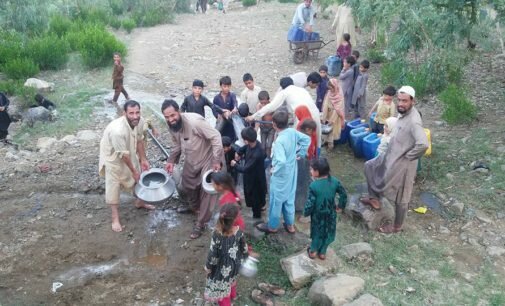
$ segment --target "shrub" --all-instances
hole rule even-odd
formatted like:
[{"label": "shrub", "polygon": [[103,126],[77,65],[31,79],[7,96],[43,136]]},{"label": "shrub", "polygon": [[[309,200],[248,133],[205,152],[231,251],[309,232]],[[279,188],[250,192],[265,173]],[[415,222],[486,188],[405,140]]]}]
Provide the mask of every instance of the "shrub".
[{"label": "shrub", "polygon": [[439,96],[440,101],[443,103],[444,110],[442,114],[442,118],[450,124],[454,124],[469,123],[477,118],[477,109],[475,105],[467,98],[465,91],[459,88],[455,84],[450,84]]},{"label": "shrub", "polygon": [[70,32],[66,34],[65,39],[68,42],[70,50],[74,51],[78,51],[80,48],[81,40],[82,36],[82,32]]},{"label": "shrub", "polygon": [[68,18],[64,16],[60,15],[54,15],[51,19],[49,23],[49,31],[52,33],[56,34],[60,38],[64,36],[71,29],[72,25],[72,21]]},{"label": "shrub", "polygon": [[16,96],[20,98],[22,107],[26,108],[33,104],[33,98],[36,92],[36,89],[31,87],[24,87],[24,81],[20,80],[8,80],[6,81],[0,81],[0,92],[3,92],[10,96]]},{"label": "shrub", "polygon": [[58,69],[64,66],[68,60],[68,53],[70,49],[68,42],[63,38],[59,38],[53,34],[35,38],[28,42],[26,50],[27,55],[32,58],[34,62],[38,64],[41,69]]},{"label": "shrub", "polygon": [[384,55],[383,51],[377,48],[371,48],[366,52],[366,56],[368,60],[372,63],[381,63],[386,61],[386,57]]},{"label": "shrub", "polygon": [[119,18],[114,17],[109,20],[109,25],[113,28],[117,30],[118,29],[121,27],[121,20],[117,19]]},{"label": "shrub", "polygon": [[104,25],[108,24],[109,18],[109,16],[108,12],[104,9],[99,7],[91,6],[82,6],[76,17],[81,20],[88,23],[95,24],[100,24]]},{"label": "shrub", "polygon": [[296,3],[299,1],[295,0],[279,0],[280,3]]},{"label": "shrub", "polygon": [[31,59],[25,58],[19,58],[11,60],[4,65],[2,69],[9,78],[16,79],[23,79],[34,76],[39,72],[39,67]]},{"label": "shrub", "polygon": [[122,27],[129,33],[136,27],[136,23],[134,19],[129,18],[122,20]]},{"label": "shrub", "polygon": [[396,61],[390,62],[382,65],[380,73],[380,81],[383,86],[393,85],[397,87],[403,85],[405,77],[407,65],[403,61],[397,60]]},{"label": "shrub", "polygon": [[23,42],[22,38],[20,34],[14,31],[4,31],[0,30],[0,66],[14,59],[19,58],[22,53],[23,49]]},{"label": "shrub", "polygon": [[160,24],[164,22],[166,17],[161,10],[151,10],[146,12],[145,12],[142,26],[147,27],[151,27]]},{"label": "shrub", "polygon": [[[425,96],[430,90],[430,89],[435,90],[432,88],[430,88],[430,84],[433,84],[431,78],[434,75],[431,75],[426,65],[422,65],[416,69],[412,68],[406,73],[404,83],[414,88],[416,92],[416,98],[420,98]],[[401,83],[397,85],[402,85]]]},{"label": "shrub", "polygon": [[116,39],[111,33],[107,32],[103,26],[97,25],[90,25],[82,31],[82,39],[80,42],[80,46],[79,51],[80,51],[85,65],[92,68],[108,65],[111,62],[112,54],[119,51],[122,55],[126,55],[126,48],[124,44]]},{"label": "shrub", "polygon": [[118,16],[123,14],[124,10],[124,5],[123,1],[119,0],[109,0],[109,5],[111,9],[113,14]]},{"label": "shrub", "polygon": [[242,4],[244,7],[248,7],[251,6],[256,5],[256,0],[242,0]]}]

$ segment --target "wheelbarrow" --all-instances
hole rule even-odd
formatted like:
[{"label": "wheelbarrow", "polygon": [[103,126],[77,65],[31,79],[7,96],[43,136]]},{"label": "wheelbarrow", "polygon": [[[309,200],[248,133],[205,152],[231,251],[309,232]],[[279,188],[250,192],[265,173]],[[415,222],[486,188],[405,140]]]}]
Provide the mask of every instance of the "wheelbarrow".
[{"label": "wheelbarrow", "polygon": [[312,56],[316,59],[319,55],[319,51],[324,47],[335,40],[331,40],[325,43],[322,39],[318,40],[294,41],[289,41],[289,47],[293,54],[293,60],[295,64],[301,64],[310,56],[308,55]]}]

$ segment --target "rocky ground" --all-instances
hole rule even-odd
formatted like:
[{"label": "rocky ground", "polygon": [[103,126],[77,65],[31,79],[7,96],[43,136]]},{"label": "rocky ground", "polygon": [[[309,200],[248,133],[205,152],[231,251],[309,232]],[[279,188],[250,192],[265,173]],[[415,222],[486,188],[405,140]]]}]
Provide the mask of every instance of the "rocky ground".
[{"label": "rocky ground", "polygon": [[[0,145],[0,199],[0,305],[56,304],[61,305],[119,304],[124,305],[201,305],[204,282],[202,271],[209,240],[209,232],[195,242],[188,239],[194,217],[175,213],[180,201],[174,199],[150,213],[134,209],[132,197],[124,195],[120,214],[127,228],[120,235],[110,231],[110,213],[103,200],[104,181],[97,174],[99,140],[103,129],[113,116],[111,106],[100,104],[91,116],[88,129],[64,137],[39,139],[19,149]],[[263,3],[247,9],[235,6],[225,15],[212,10],[206,15],[181,15],[176,24],[136,30],[130,35],[117,33],[128,41],[130,53],[126,60],[126,86],[132,97],[144,103],[150,116],[159,116],[157,110],[164,97],[172,97],[179,101],[188,93],[193,79],[200,78],[207,84],[206,92],[210,99],[217,92],[219,76],[231,75],[236,94],[243,88],[241,78],[244,72],[252,73],[258,85],[272,93],[277,89],[279,77],[300,71],[313,72],[336,47],[333,43],[321,50],[320,59],[312,59],[301,65],[294,65],[285,37],[294,9],[294,4]],[[481,110],[480,121],[471,128],[485,130],[486,147],[479,158],[464,152],[466,142],[480,141],[478,136],[470,135],[467,127],[449,127],[440,118],[440,107],[432,98],[421,101],[420,106],[426,126],[433,130],[434,149],[450,147],[426,162],[417,184],[412,206],[427,205],[432,209],[425,216],[410,212],[406,232],[419,234],[424,240],[408,245],[410,251],[434,243],[447,245],[448,251],[442,256],[456,268],[452,280],[459,282],[465,281],[472,287],[485,262],[490,263],[501,280],[505,279],[505,215],[499,210],[491,210],[462,196],[460,190],[471,189],[483,193],[483,199],[504,203],[505,188],[502,182],[491,189],[485,182],[495,182],[505,170],[503,124],[496,124],[503,115],[503,90],[487,75],[488,68],[476,63],[471,65],[467,77],[470,88],[486,88],[485,92],[472,90],[473,100],[478,101]],[[330,155],[333,170],[350,192],[359,192],[362,176],[363,162],[354,158],[348,148],[342,147]],[[364,240],[375,243],[391,243],[386,236],[364,234],[347,219],[339,223],[339,230],[350,235],[339,240],[350,243]],[[345,301],[355,298],[361,290],[377,292],[382,285],[361,282],[347,275],[339,274],[325,283],[356,283],[356,294]],[[368,103],[373,104],[382,90],[378,84],[378,65],[371,68]],[[331,38],[330,20],[318,19],[317,23],[323,37]],[[254,287],[255,281],[245,281],[239,305],[251,303],[247,296],[250,288]],[[312,289],[298,293],[314,300],[321,298],[321,290]],[[153,165],[161,165],[159,152],[151,145],[149,153]],[[436,271],[409,272],[415,275],[437,277]],[[429,172],[442,163],[449,165],[446,172]],[[362,253],[371,254],[367,248],[346,259],[346,248],[341,260],[350,260]],[[392,266],[391,274],[399,274],[409,266]],[[484,162],[490,170],[473,170],[475,164]],[[445,304],[443,297],[436,296],[431,303]],[[491,72],[498,69],[493,59],[489,58]],[[281,301],[287,304],[304,304],[308,299],[302,298],[302,302]],[[301,242],[289,249],[303,249],[305,243]],[[408,302],[390,301],[383,304],[409,304]],[[64,285],[52,292],[53,285],[59,282]],[[364,51],[365,45],[362,39],[357,48]],[[290,288],[289,298],[298,295]],[[458,168],[450,162],[459,158]],[[161,138],[163,142],[168,143],[165,133]],[[307,227],[300,224],[301,231],[307,231]],[[59,79],[57,74],[48,77]]]}]

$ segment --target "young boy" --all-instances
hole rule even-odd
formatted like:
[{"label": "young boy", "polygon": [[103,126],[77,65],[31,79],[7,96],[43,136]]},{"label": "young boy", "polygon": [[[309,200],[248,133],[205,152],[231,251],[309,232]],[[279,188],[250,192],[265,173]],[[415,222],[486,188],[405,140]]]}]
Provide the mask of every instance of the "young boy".
[{"label": "young boy", "polygon": [[352,100],[351,104],[355,113],[355,117],[366,118],[366,96],[367,90],[366,90],[368,79],[368,71],[370,64],[368,60],[363,60],[359,66],[359,74],[357,78],[354,86]]},{"label": "young boy", "polygon": [[347,119],[351,119],[351,112],[354,83],[353,78],[354,72],[352,67],[355,63],[354,57],[349,56],[344,59],[343,68],[339,76],[339,80],[341,85],[342,91],[344,95],[345,115]]},{"label": "young boy", "polygon": [[[275,134],[272,123],[261,123],[259,124],[261,139],[261,145],[266,154],[267,158],[271,158],[271,149]],[[270,103],[270,99],[269,95],[267,91],[259,91],[258,98],[259,102],[257,105],[257,110],[259,110],[266,105]],[[272,121],[272,113],[268,113],[262,117],[262,121]]]},{"label": "young boy", "polygon": [[124,77],[123,72],[124,72],[124,68],[121,62],[121,55],[119,52],[113,53],[114,67],[112,77],[113,83],[114,95],[112,100],[112,104],[118,109],[118,113],[122,114],[122,110],[119,106],[117,102],[120,94],[123,93],[126,100],[130,100],[130,98],[123,86],[123,81]]},{"label": "young boy", "polygon": [[373,132],[378,133],[384,133],[384,124],[386,123],[386,119],[390,117],[394,117],[395,113],[396,107],[393,101],[393,99],[396,94],[396,89],[392,86],[387,86],[383,91],[383,96],[377,101],[368,114],[369,118],[375,110],[377,112],[375,117],[373,126],[371,127]]},{"label": "young boy", "polygon": [[297,158],[306,156],[307,150],[310,144],[310,138],[304,134],[288,127],[288,123],[289,115],[287,111],[279,110],[273,114],[273,125],[278,135],[273,145],[272,164],[269,195],[270,195],[269,206],[268,222],[256,225],[257,229],[263,232],[270,233],[276,233],[280,224],[281,216],[283,217],[285,230],[290,233],[295,233],[294,221],[295,213],[295,203],[297,176]]},{"label": "young boy", "polygon": [[[219,106],[223,111],[227,110],[231,111],[235,113],[238,112],[238,106],[236,96],[231,90],[232,81],[229,76],[225,76],[220,79],[219,83],[221,88],[220,93],[215,96],[213,101],[214,105]],[[214,116],[219,120],[217,121],[224,120],[222,123],[222,128],[220,128],[220,132],[222,136],[228,136],[233,142],[237,139],[232,122],[224,119],[223,115],[213,109]]]},{"label": "young boy", "polygon": [[223,110],[218,106],[212,104],[208,98],[202,95],[203,87],[204,89],[204,84],[202,80],[194,79],[192,86],[192,95],[186,96],[180,108],[180,112],[197,113],[204,117],[205,117],[205,112],[204,107],[207,106],[211,108],[211,109],[219,114],[223,114]]},{"label": "young boy", "polygon": [[310,137],[311,137],[311,142],[307,152],[307,160],[311,160],[315,158],[317,154],[317,146],[316,148],[317,139],[315,136],[315,131],[316,133],[317,126],[315,121],[311,119],[305,119],[301,124],[299,130],[306,135]]},{"label": "young boy", "polygon": [[321,81],[318,85],[317,90],[316,105],[320,112],[322,111],[322,106],[325,96],[327,92],[327,85],[329,80],[328,75],[328,68],[326,65],[322,65],[319,69],[319,73],[321,77]]},{"label": "young boy", "polygon": [[252,208],[253,214],[253,218],[257,219],[261,219],[261,212],[266,203],[265,199],[267,191],[265,170],[264,167],[265,153],[257,141],[257,134],[253,127],[247,127],[241,131],[241,135],[244,141],[245,145],[238,150],[236,155],[236,159],[244,158],[245,163],[241,165],[235,160],[231,160],[231,166],[235,168],[237,172],[243,173],[244,193],[246,205]]},{"label": "young boy", "polygon": [[260,87],[255,85],[254,80],[251,74],[246,72],[243,76],[243,81],[246,87],[242,92],[240,96],[241,101],[242,103],[246,103],[249,107],[249,112],[253,115],[256,111],[256,107],[258,103],[258,95],[261,90],[261,88]]},{"label": "young boy", "polygon": [[232,162],[235,158],[236,151],[235,148],[236,147],[232,142],[230,138],[226,136],[222,136],[221,138],[223,147],[227,172],[231,175],[236,183],[237,183],[237,174],[235,170],[231,165],[231,160]]}]

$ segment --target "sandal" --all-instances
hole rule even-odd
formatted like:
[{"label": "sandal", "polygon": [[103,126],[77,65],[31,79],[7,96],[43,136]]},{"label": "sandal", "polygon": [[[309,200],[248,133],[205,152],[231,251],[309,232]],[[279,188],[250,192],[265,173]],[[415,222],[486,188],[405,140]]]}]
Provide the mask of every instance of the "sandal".
[{"label": "sandal", "polygon": [[192,239],[195,239],[199,238],[202,234],[203,230],[203,228],[199,226],[195,226],[193,229],[193,230],[190,235],[191,240]]},{"label": "sandal", "polygon": [[268,226],[268,224],[263,222],[256,225],[256,228],[260,231],[269,234],[277,233],[277,230],[271,230]]},{"label": "sandal", "polygon": [[256,289],[254,289],[251,294],[251,297],[253,301],[261,305],[272,306],[274,306],[274,304],[271,298],[266,294],[260,290]]},{"label": "sandal", "polygon": [[316,252],[312,252],[310,251],[310,247],[311,246],[307,247],[307,254],[310,259],[315,259],[316,257]]},{"label": "sandal", "polygon": [[296,230],[295,231],[294,225],[290,225],[293,226],[293,230],[291,231],[289,230],[289,226],[285,223],[283,223],[284,228],[286,231],[287,232],[290,234],[295,234]]},{"label": "sandal", "polygon": [[397,227],[390,224],[386,224],[378,228],[378,230],[380,233],[384,233],[388,234],[401,232],[402,230],[402,229]]},{"label": "sandal", "polygon": [[281,296],[285,295],[285,290],[282,288],[278,286],[267,283],[259,283],[258,286],[258,288],[266,292],[268,292],[272,294],[277,296]]},{"label": "sandal", "polygon": [[318,254],[319,259],[321,260],[325,260],[326,258],[325,254]]}]

